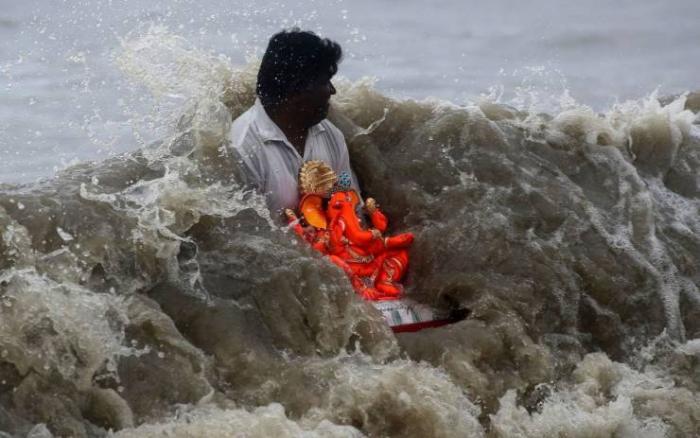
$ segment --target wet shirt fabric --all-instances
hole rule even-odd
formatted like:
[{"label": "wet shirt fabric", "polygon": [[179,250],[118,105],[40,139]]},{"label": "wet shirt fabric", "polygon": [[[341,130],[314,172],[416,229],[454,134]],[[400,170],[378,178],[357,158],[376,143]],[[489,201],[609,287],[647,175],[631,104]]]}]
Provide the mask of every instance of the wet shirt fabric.
[{"label": "wet shirt fabric", "polygon": [[341,131],[326,119],[309,129],[305,145],[303,158],[288,140],[282,131],[267,114],[257,98],[255,104],[233,122],[230,136],[233,149],[240,156],[246,169],[249,183],[266,196],[267,202],[273,217],[279,216],[284,208],[296,209],[299,200],[298,185],[298,176],[302,164],[309,160],[322,160],[330,165],[337,174],[345,172],[352,176],[352,187],[359,192],[357,180],[351,169],[346,142]]}]

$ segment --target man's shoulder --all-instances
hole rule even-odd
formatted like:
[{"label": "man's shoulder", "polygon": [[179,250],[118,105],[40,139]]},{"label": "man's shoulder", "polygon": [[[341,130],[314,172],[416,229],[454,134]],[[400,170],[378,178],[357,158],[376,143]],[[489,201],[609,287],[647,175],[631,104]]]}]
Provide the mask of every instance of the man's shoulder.
[{"label": "man's shoulder", "polygon": [[345,144],[344,136],[341,130],[334,125],[330,120],[325,119],[319,123],[319,126],[323,128],[329,135],[332,138],[336,141],[342,144]]}]

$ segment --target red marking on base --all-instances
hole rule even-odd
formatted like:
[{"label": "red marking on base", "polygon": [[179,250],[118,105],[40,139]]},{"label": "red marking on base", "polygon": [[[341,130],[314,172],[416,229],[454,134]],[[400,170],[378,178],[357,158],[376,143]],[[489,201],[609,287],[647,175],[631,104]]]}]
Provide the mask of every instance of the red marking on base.
[{"label": "red marking on base", "polygon": [[425,329],[438,327],[451,324],[451,323],[458,322],[452,319],[444,319],[442,320],[437,320],[427,321],[409,324],[399,325],[391,327],[391,328],[394,333],[413,332],[419,331]]}]

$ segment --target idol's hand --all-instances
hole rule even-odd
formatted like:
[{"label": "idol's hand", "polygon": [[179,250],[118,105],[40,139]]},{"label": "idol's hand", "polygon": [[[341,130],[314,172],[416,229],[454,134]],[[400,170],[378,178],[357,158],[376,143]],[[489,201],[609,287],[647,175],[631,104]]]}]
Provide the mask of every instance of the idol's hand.
[{"label": "idol's hand", "polygon": [[365,207],[368,213],[372,214],[373,213],[377,210],[378,206],[375,199],[370,197],[366,199],[365,203]]}]

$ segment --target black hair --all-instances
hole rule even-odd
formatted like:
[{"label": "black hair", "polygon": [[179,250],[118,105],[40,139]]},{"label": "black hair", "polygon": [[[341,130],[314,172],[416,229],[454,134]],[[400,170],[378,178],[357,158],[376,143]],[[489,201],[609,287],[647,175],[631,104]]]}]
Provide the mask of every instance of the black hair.
[{"label": "black hair", "polygon": [[257,79],[256,93],[265,107],[278,105],[283,102],[291,95],[302,90],[320,78],[325,75],[333,76],[337,71],[339,63],[342,57],[342,50],[339,44],[327,38],[321,38],[316,34],[310,31],[303,31],[297,28],[287,29],[272,36],[263,57]]}]

